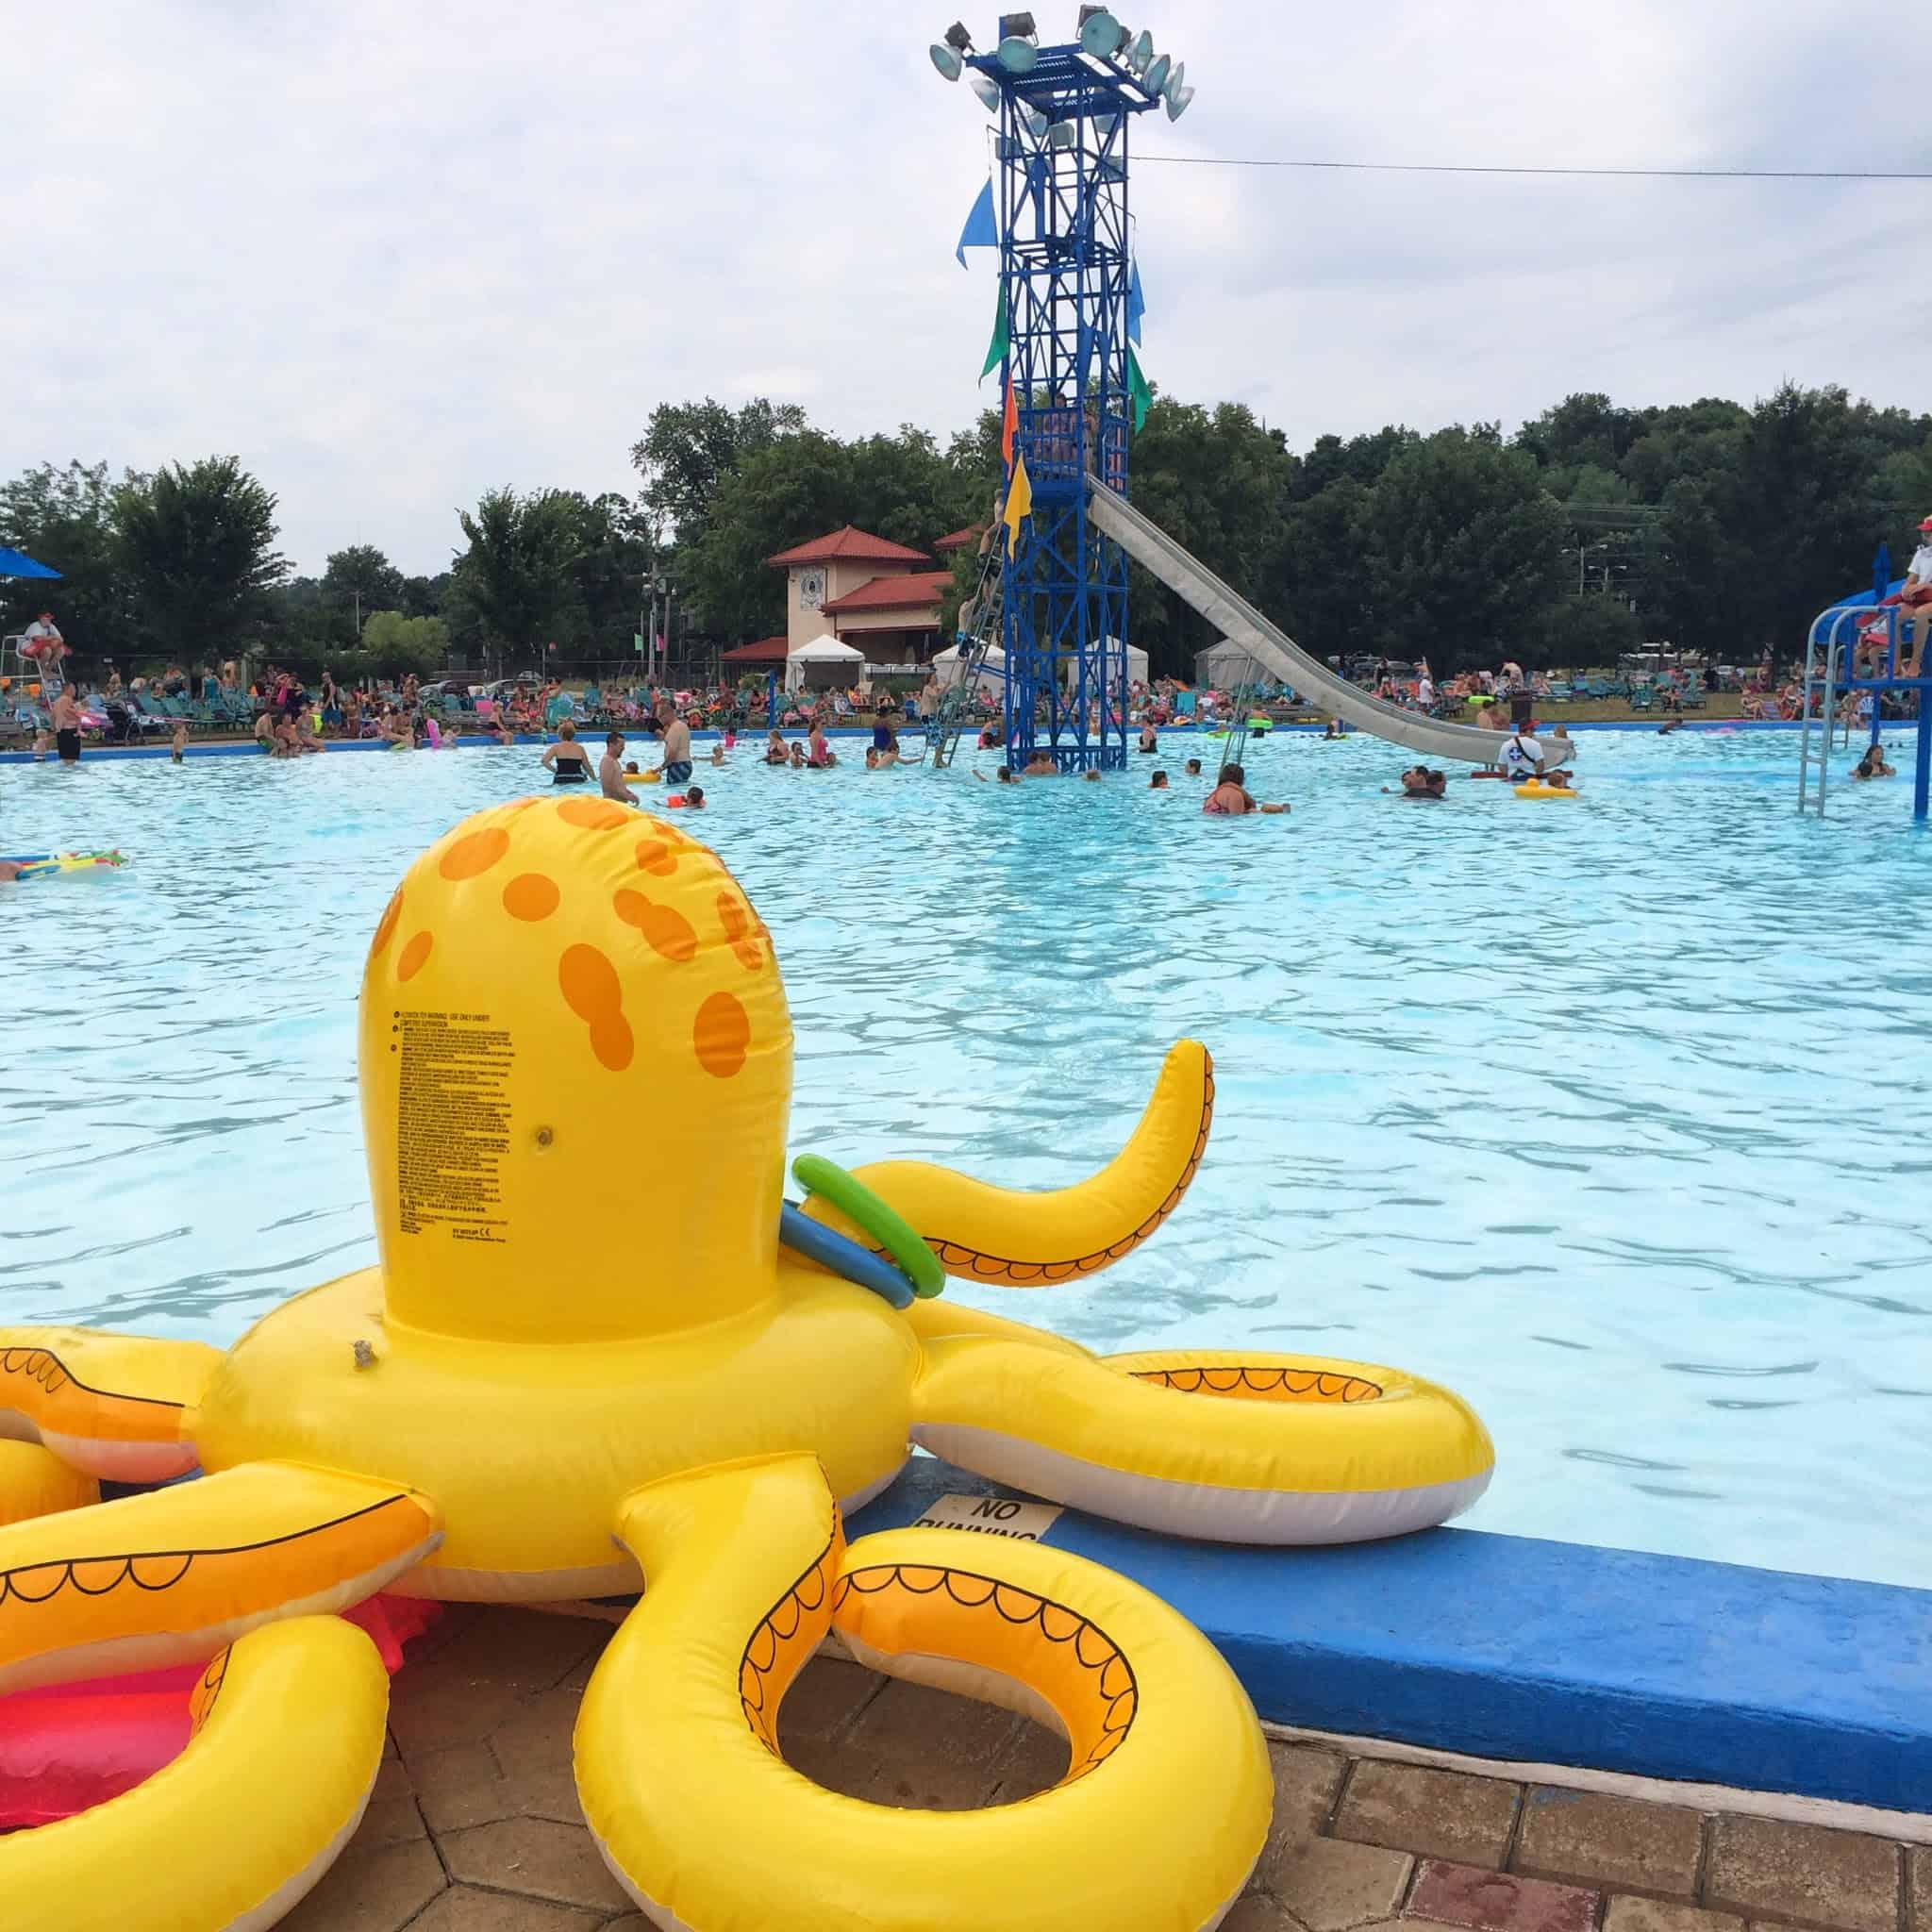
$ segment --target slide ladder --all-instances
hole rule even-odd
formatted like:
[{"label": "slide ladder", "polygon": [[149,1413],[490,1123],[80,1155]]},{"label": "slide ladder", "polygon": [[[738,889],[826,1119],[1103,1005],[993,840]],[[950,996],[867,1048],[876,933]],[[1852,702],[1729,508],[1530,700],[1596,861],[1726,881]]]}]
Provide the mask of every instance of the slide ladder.
[{"label": "slide ladder", "polygon": [[[1497,764],[1510,734],[1452,724],[1379,701],[1304,649],[1191,556],[1154,522],[1090,474],[1090,520],[1234,643],[1307,699],[1359,729],[1426,757],[1486,765]],[[1574,762],[1578,746],[1565,738],[1559,754],[1562,763]]]},{"label": "slide ladder", "polygon": [[927,747],[936,770],[953,764],[959,740],[975,719],[980,682],[991,651],[1002,633],[1003,620],[1004,550],[996,544],[984,559],[976,597],[974,629],[960,641],[956,668],[958,677],[941,695],[940,707],[927,727]]}]

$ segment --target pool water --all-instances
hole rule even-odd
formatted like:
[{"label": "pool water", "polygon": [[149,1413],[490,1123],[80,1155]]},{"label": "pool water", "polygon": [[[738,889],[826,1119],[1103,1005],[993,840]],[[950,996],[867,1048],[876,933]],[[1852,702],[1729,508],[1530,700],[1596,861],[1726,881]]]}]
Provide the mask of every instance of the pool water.
[{"label": "pool water", "polygon": [[[1210,1154],[1185,1205],[1149,1246],[1090,1283],[1025,1293],[950,1284],[948,1291],[1108,1348],[1239,1342],[1394,1362],[1463,1391],[1492,1428],[1500,1468],[1474,1526],[1908,1584],[1932,1584],[1922,1520],[1932,1455],[1932,841],[1910,828],[1907,781],[1837,790],[1826,824],[1796,817],[1792,736],[1591,735],[1577,803],[1531,803],[1458,776],[1445,805],[1385,799],[1405,755],[1369,741],[1275,737],[1251,752],[1250,786],[1294,801],[1289,819],[1204,820],[1186,736],[1107,784],[991,785],[972,773],[767,772],[741,746],[701,823],[773,928],[792,1004],[799,1055],[791,1144],[845,1161],[924,1156],[1015,1186],[1064,1185],[1106,1162],[1128,1133],[1172,1040],[1196,1034],[1216,1054],[1220,1101]],[[282,1296],[375,1259],[356,1093],[354,1002],[370,931],[405,865],[461,816],[539,781],[534,749],[268,761],[236,758],[0,770],[0,850],[121,844],[125,874],[2,889],[13,1012],[0,1080],[0,1322],[90,1322],[226,1341]],[[646,1250],[644,1229],[575,1227],[558,1200],[558,1232],[616,1260]],[[1153,763],[1175,774],[1171,794],[1144,789]]]}]

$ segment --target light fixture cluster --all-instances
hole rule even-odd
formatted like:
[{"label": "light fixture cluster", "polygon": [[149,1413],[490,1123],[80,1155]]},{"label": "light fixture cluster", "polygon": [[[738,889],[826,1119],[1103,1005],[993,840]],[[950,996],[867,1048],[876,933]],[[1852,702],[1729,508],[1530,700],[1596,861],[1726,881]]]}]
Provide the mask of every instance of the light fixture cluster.
[{"label": "light fixture cluster", "polygon": [[[1166,55],[1157,55],[1151,32],[1133,33],[1104,5],[1082,5],[1079,10],[1078,38],[1082,52],[1131,74],[1149,93],[1164,102],[1169,118],[1176,122],[1191,104],[1197,90],[1186,83],[1186,66]],[[1016,12],[999,16],[996,58],[1008,73],[1021,76],[1033,72],[1040,58],[1039,34],[1032,12]],[[974,50],[971,33],[957,21],[929,51],[933,65],[946,80],[958,82]],[[986,75],[976,71],[972,76],[973,89],[991,112],[998,109],[1001,90]]]}]

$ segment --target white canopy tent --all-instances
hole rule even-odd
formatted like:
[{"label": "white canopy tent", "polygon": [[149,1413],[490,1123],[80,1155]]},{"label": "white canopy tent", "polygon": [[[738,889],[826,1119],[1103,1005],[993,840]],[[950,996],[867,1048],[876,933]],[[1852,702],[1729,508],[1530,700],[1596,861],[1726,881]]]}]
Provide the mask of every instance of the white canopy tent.
[{"label": "white canopy tent", "polygon": [[[966,654],[956,644],[937,654],[932,660],[932,674],[942,689],[958,684],[963,675],[962,658]],[[981,691],[993,691],[1003,687],[1006,658],[1002,646],[990,645],[978,679]]]},{"label": "white canopy tent", "polygon": [[808,642],[790,654],[786,661],[785,688],[788,693],[799,691],[811,675],[822,682],[852,667],[862,667],[866,658],[863,652],[826,634]]},{"label": "white canopy tent", "polygon": [[1224,639],[1207,649],[1196,654],[1194,664],[1194,684],[1205,689],[1232,690],[1250,682],[1274,682],[1273,675],[1256,661],[1242,646]]},{"label": "white canopy tent", "polygon": [[[1148,678],[1149,663],[1148,653],[1141,647],[1126,645],[1126,651],[1128,682],[1145,684]],[[1070,691],[1076,687],[1078,678],[1078,658],[1070,657],[1065,662],[1062,681]],[[1118,651],[1121,647],[1117,640],[1108,639],[1109,653]]]}]

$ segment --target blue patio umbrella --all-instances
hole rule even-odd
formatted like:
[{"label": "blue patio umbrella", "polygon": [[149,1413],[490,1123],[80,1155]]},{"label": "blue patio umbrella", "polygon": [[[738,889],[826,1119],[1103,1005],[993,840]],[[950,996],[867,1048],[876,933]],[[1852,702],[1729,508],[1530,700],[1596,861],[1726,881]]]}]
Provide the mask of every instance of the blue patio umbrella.
[{"label": "blue patio umbrella", "polygon": [[1876,553],[1874,565],[1874,604],[1882,604],[1890,593],[1892,567],[1889,543],[1881,541]]},{"label": "blue patio umbrella", "polygon": [[0,578],[59,579],[62,574],[41,563],[15,549],[0,545]]}]

